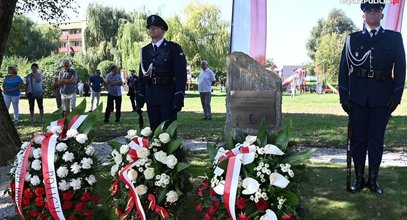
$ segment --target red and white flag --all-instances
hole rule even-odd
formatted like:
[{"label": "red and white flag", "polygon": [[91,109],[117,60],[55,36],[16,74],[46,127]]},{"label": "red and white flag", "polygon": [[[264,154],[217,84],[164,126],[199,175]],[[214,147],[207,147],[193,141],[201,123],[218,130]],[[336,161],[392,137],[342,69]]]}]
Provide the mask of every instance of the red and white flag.
[{"label": "red and white flag", "polygon": [[393,0],[392,3],[387,4],[385,8],[383,13],[384,15],[384,21],[385,29],[393,30],[396,31],[400,32],[402,27],[403,14],[405,2],[404,0]]},{"label": "red and white flag", "polygon": [[265,65],[266,55],[267,17],[267,0],[234,0],[233,3],[232,29],[231,38],[231,52],[239,51],[247,54],[260,63],[261,65]]}]

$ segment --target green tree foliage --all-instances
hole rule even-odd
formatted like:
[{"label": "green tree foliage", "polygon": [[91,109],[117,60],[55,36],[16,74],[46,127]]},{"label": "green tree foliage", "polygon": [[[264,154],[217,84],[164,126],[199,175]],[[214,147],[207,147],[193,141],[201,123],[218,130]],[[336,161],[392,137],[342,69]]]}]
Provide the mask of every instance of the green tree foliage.
[{"label": "green tree foliage", "polygon": [[333,83],[337,83],[338,74],[339,70],[339,65],[341,53],[344,43],[346,36],[341,36],[336,33],[326,34],[326,35],[322,36],[318,49],[315,55],[315,64],[319,67],[320,71],[324,71],[325,73],[324,77],[328,82]]},{"label": "green tree foliage", "polygon": [[140,60],[140,49],[151,41],[147,34],[146,25],[146,21],[147,15],[142,13],[134,12],[130,14],[130,15],[128,20],[122,19],[120,21],[120,25],[118,33],[118,42],[117,42],[120,53],[121,52],[120,57],[121,59],[119,63],[118,60],[114,60],[114,62],[119,64],[121,63],[121,67],[126,70],[135,69],[137,72]]},{"label": "green tree foliage", "polygon": [[100,62],[98,66],[96,67],[101,71],[101,75],[104,79],[106,75],[110,72],[110,67],[115,64],[113,62],[108,60],[103,60],[105,61]]},{"label": "green tree foliage", "polygon": [[320,43],[323,36],[335,33],[340,36],[348,34],[355,31],[356,29],[355,25],[351,19],[347,17],[344,11],[339,9],[333,9],[329,14],[326,20],[320,18],[317,22],[317,25],[313,27],[311,31],[311,35],[306,44],[307,53],[310,58],[315,61],[315,57]]},{"label": "green tree foliage", "polygon": [[120,10],[113,8],[109,7],[105,7],[97,4],[90,4],[87,9],[87,27],[85,31],[85,38],[87,49],[86,57],[83,59],[86,63],[90,62],[90,65],[87,66],[88,71],[93,72],[100,61],[105,60],[112,60],[120,62],[121,60],[120,56],[120,52],[117,47],[117,38],[121,19],[128,19],[128,14],[124,10]]},{"label": "green tree foliage", "polygon": [[30,69],[31,63],[30,64],[27,58],[26,58],[15,56],[12,56],[8,57],[4,57],[2,64],[0,69],[1,69],[3,73],[7,74],[7,70],[9,66],[16,66],[18,69],[18,75],[19,73],[20,77],[24,77],[29,73]]},{"label": "green tree foliage", "polygon": [[33,21],[28,18],[23,16],[18,15],[15,16],[13,21],[9,38],[6,45],[5,56],[16,56],[25,57],[29,60],[36,60],[49,55],[58,48],[59,44],[59,36],[60,30],[50,25],[35,25]]},{"label": "green tree foliage", "polygon": [[182,11],[184,12],[185,20],[179,27],[182,31],[182,35],[172,34],[179,39],[179,42],[182,46],[189,62],[195,70],[200,70],[200,61],[204,59],[208,61],[209,65],[221,80],[226,76],[226,56],[229,54],[230,42],[229,24],[220,18],[221,13],[215,4],[191,3]]}]

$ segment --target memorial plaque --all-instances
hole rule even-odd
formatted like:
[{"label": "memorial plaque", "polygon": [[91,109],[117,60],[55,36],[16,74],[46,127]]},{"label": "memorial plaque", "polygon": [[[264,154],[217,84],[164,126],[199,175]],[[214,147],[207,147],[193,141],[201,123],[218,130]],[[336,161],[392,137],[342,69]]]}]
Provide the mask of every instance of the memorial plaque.
[{"label": "memorial plaque", "polygon": [[259,128],[261,121],[264,119],[269,128],[276,126],[276,121],[275,100],[276,93],[273,91],[231,91],[230,95],[231,119],[231,124],[233,127],[248,128],[252,128],[256,129]]}]

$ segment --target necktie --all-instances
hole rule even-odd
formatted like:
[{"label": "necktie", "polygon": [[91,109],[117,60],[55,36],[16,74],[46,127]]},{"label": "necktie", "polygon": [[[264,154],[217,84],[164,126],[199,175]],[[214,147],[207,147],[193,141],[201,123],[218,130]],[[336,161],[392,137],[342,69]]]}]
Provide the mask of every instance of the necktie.
[{"label": "necktie", "polygon": [[376,34],[377,30],[375,29],[374,29],[370,31],[372,39],[373,38],[377,35]]},{"label": "necktie", "polygon": [[153,48],[155,52],[156,51],[158,47],[157,46],[156,44],[153,44]]}]

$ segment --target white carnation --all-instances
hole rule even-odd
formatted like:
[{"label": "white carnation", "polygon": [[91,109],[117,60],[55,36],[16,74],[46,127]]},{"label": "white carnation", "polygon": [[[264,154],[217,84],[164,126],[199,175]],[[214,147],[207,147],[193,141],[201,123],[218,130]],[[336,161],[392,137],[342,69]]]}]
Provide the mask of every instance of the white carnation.
[{"label": "white carnation", "polygon": [[136,150],[137,152],[137,156],[140,158],[147,158],[150,154],[150,150],[146,148],[142,147]]},{"label": "white carnation", "polygon": [[126,154],[129,150],[129,146],[127,145],[122,145],[120,148],[120,153],[122,154]]},{"label": "white carnation", "polygon": [[57,175],[59,178],[63,178],[67,176],[69,172],[68,168],[66,166],[62,166],[58,168],[57,171]]},{"label": "white carnation", "polygon": [[167,133],[161,133],[158,138],[159,138],[160,141],[164,144],[168,143],[170,140],[170,135]]},{"label": "white carnation", "polygon": [[61,142],[62,143],[59,143],[56,145],[56,149],[58,152],[62,152],[66,150],[67,150],[68,147],[65,143]]},{"label": "white carnation", "polygon": [[126,160],[129,162],[133,162],[134,161],[131,156],[132,155],[127,154],[126,156]]},{"label": "white carnation", "polygon": [[141,130],[141,135],[145,137],[149,137],[152,133],[152,131],[150,127],[146,127]]},{"label": "white carnation", "polygon": [[16,166],[13,166],[10,170],[10,174],[14,174],[16,169]]},{"label": "white carnation", "polygon": [[93,186],[92,185],[96,183],[97,180],[96,179],[94,175],[90,175],[90,176],[85,178],[85,179],[89,184],[89,185]]},{"label": "white carnation", "polygon": [[294,176],[294,172],[290,169],[288,172],[289,175],[292,179]]},{"label": "white carnation", "polygon": [[85,169],[90,169],[93,164],[93,160],[90,158],[84,158],[81,160],[82,168]]},{"label": "white carnation", "polygon": [[65,180],[61,180],[58,184],[58,189],[62,191],[66,191],[70,188],[70,184]]},{"label": "white carnation", "polygon": [[27,148],[30,143],[31,142],[23,142],[22,146],[21,144],[21,149],[24,150]]},{"label": "white carnation", "polygon": [[36,175],[35,175],[31,178],[30,183],[34,186],[36,186],[40,184],[40,180],[38,176]]},{"label": "white carnation", "polygon": [[76,178],[78,179],[72,179],[69,184],[75,191],[81,189],[81,185],[82,183],[81,178]]},{"label": "white carnation", "polygon": [[157,151],[159,152],[155,152],[154,155],[155,159],[160,162],[163,163],[164,163],[165,158],[166,160],[167,154],[163,151]]},{"label": "white carnation", "polygon": [[117,154],[114,158],[114,160],[116,164],[120,164],[122,162],[123,158],[121,154]]},{"label": "white carnation", "polygon": [[87,135],[85,134],[78,134],[76,137],[76,141],[80,143],[80,144],[84,144],[88,139]]},{"label": "white carnation", "polygon": [[33,160],[31,164],[31,168],[37,171],[39,171],[41,168],[41,161],[37,159],[36,159],[34,160]]},{"label": "white carnation", "polygon": [[111,168],[110,174],[114,177],[115,177],[118,171],[118,165],[116,164],[114,164]]},{"label": "white carnation", "polygon": [[72,164],[70,168],[71,168],[71,172],[75,174],[79,173],[81,169],[81,166],[77,163],[79,162],[74,162],[76,163]]},{"label": "white carnation", "polygon": [[62,132],[62,127],[60,126],[54,126],[49,128],[49,132],[53,133],[54,134],[58,134]]},{"label": "white carnation", "polygon": [[41,148],[37,148],[33,150],[33,157],[37,159],[41,158]]},{"label": "white carnation", "polygon": [[75,158],[73,153],[67,151],[67,152],[64,153],[62,157],[62,159],[66,162],[72,162]]},{"label": "white carnation", "polygon": [[131,168],[128,172],[128,175],[131,181],[132,180],[134,182],[136,182],[138,176],[138,172],[136,170],[132,169]]},{"label": "white carnation", "polygon": [[36,135],[34,138],[34,143],[39,144],[43,143],[42,142],[45,138],[45,136],[43,135]]},{"label": "white carnation", "polygon": [[170,169],[174,169],[175,166],[178,162],[177,158],[174,155],[170,155],[166,157],[164,161],[164,162]]},{"label": "white carnation", "polygon": [[172,190],[170,191],[166,194],[166,202],[173,203],[177,201],[178,200],[178,196],[176,192]]},{"label": "white carnation", "polygon": [[145,179],[148,180],[153,179],[155,174],[155,172],[154,168],[146,168],[143,173],[144,173]]},{"label": "white carnation", "polygon": [[128,139],[132,139],[136,137],[137,135],[137,131],[133,129],[127,131],[127,135],[125,137]]},{"label": "white carnation", "polygon": [[67,138],[71,138],[75,137],[80,133],[76,130],[78,129],[69,129],[66,134]]},{"label": "white carnation", "polygon": [[93,146],[89,145],[85,148],[85,153],[90,156],[92,156],[95,152],[95,150]]},{"label": "white carnation", "polygon": [[25,176],[25,180],[26,182],[30,182],[32,177],[32,175],[31,174],[27,172]]},{"label": "white carnation", "polygon": [[147,193],[148,188],[146,188],[148,187],[144,185],[140,185],[136,187],[136,192],[137,192],[139,196],[141,196]]}]

